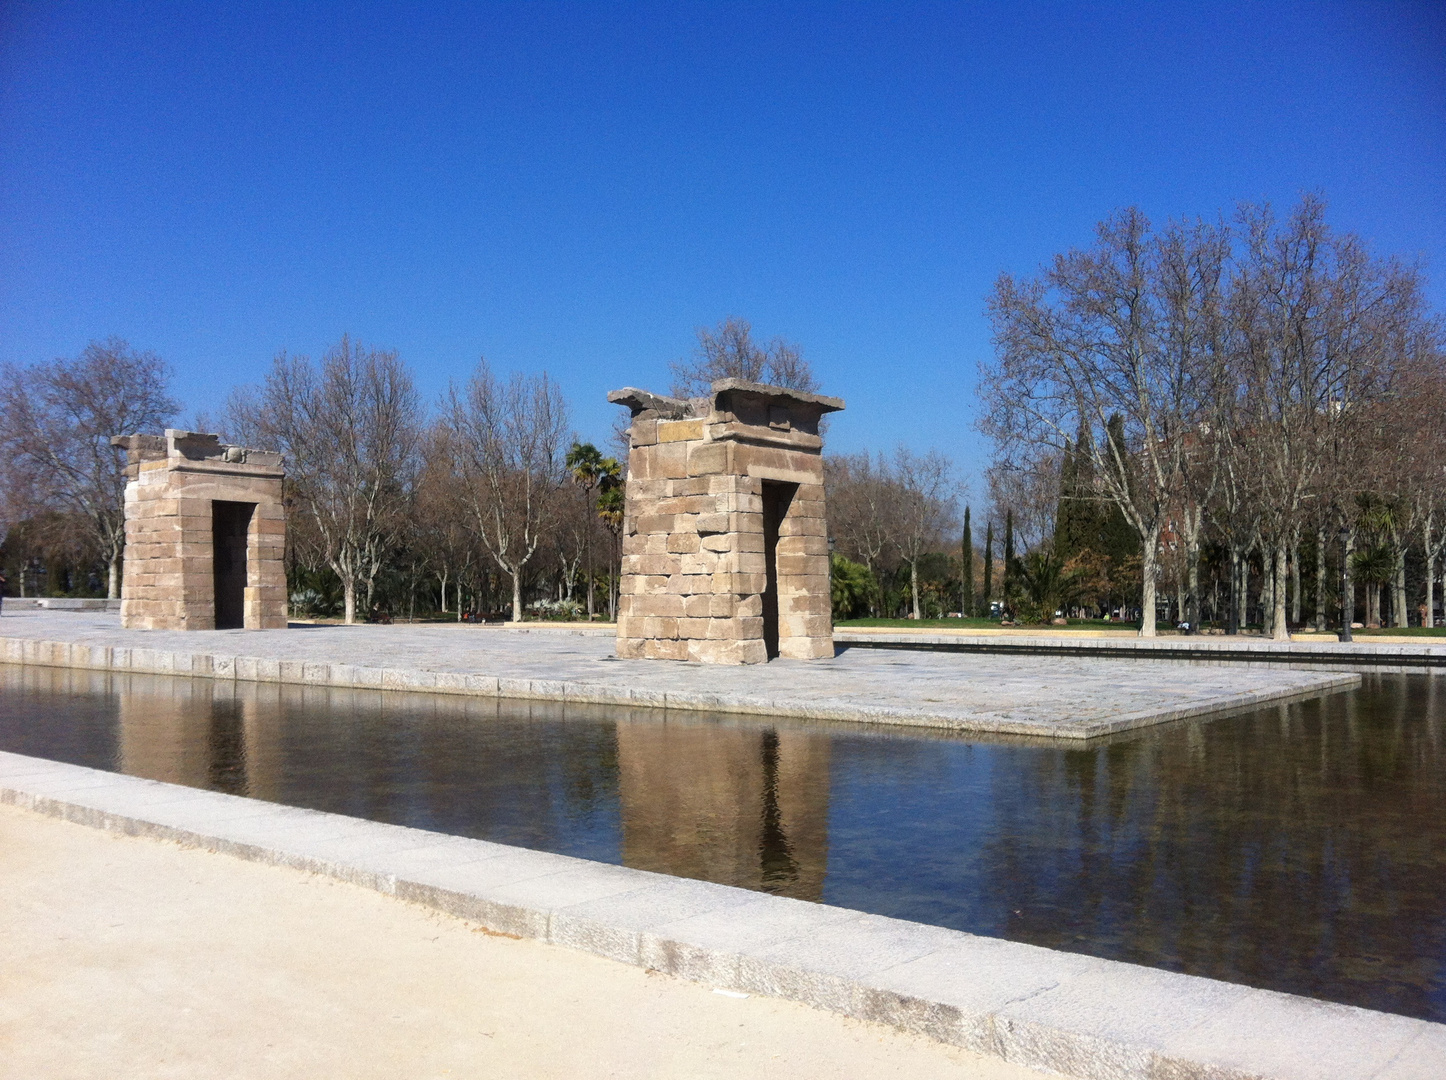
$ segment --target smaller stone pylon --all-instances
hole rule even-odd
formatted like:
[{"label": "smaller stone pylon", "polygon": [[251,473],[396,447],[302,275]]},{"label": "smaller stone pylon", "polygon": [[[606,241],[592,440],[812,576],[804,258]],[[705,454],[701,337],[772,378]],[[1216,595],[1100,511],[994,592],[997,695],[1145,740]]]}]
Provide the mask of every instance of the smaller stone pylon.
[{"label": "smaller stone pylon", "polygon": [[140,435],[114,436],[111,443],[126,450],[125,532],[121,619],[125,628],[198,630],[283,628],[288,624],[284,556],[286,523],[282,498],[283,468],[280,454],[221,443],[218,435],[168,429],[164,436]]}]

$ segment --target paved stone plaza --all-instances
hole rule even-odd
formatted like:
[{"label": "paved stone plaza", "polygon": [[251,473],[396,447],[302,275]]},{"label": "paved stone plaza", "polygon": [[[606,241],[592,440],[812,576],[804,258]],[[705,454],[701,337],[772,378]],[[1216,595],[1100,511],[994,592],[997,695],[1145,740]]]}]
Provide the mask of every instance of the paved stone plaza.
[{"label": "paved stone plaza", "polygon": [[[438,624],[378,626],[297,626],[269,633],[124,631],[112,613],[21,611],[0,617],[0,659],[65,666],[205,675],[329,686],[383,687],[570,702],[633,705],[879,723],[1079,740],[1169,720],[1358,685],[1359,675],[1259,667],[1053,656],[964,655],[846,648],[831,660],[777,662],[745,668],[615,658],[611,633]],[[53,649],[25,642],[61,642]]]}]

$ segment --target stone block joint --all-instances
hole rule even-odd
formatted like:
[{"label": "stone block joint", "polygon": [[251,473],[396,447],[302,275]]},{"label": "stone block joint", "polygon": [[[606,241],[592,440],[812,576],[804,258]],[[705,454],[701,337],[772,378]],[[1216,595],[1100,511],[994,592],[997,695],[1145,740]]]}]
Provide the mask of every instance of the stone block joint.
[{"label": "stone block joint", "polygon": [[832,658],[833,650],[820,418],[845,407],[841,399],[736,379],[715,380],[709,395],[684,401],[629,387],[609,393],[609,400],[632,411],[624,520],[617,654],[625,658],[669,659],[731,664],[763,663],[777,656],[796,659]]}]

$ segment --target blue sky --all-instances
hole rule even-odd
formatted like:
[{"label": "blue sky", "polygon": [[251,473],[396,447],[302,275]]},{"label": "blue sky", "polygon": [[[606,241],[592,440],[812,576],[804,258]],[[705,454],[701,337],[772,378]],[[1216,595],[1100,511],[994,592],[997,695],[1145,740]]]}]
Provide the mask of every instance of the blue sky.
[{"label": "blue sky", "polygon": [[1242,198],[1288,205],[1305,189],[1326,194],[1333,224],[1429,267],[1433,303],[1446,310],[1446,12],[1440,3],[1008,5],[266,5],[6,3],[0,6],[0,360],[26,362],[76,354],[89,339],[116,334],[171,361],[186,414],[212,409],[233,383],[257,380],[280,348],[317,356],[343,333],[402,352],[429,400],[485,354],[497,369],[548,370],[565,386],[581,433],[604,440],[613,415],[604,393],[625,383],[665,389],[668,362],[690,352],[694,328],[735,314],[800,344],[825,385],[850,405],[830,431],[834,447],[940,447],[977,475],[988,447],[972,430],[974,372],[990,348],[983,298],[1000,271],[1029,272],[1055,252],[1089,242],[1094,223],[1115,208],[1136,203],[1154,218],[1227,212]]}]

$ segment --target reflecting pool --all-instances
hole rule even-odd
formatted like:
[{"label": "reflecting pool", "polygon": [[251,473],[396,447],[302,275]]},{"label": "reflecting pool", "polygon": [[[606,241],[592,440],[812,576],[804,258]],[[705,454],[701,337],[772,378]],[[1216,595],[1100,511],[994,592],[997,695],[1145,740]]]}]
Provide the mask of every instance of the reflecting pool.
[{"label": "reflecting pool", "polygon": [[123,675],[0,665],[0,749],[285,803],[698,878],[1122,960],[1446,1022],[1446,676],[1367,676],[1360,690],[1208,720],[1177,722],[1076,748],[832,724]]}]

